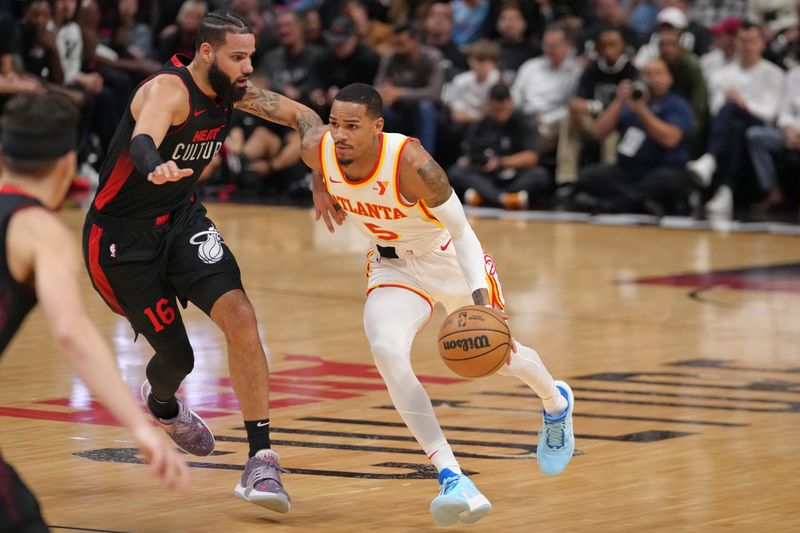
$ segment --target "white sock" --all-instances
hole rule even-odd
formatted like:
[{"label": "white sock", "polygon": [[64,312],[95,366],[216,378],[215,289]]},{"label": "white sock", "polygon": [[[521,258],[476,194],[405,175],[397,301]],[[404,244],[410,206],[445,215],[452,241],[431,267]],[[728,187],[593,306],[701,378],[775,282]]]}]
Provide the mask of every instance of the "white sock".
[{"label": "white sock", "polygon": [[558,390],[552,377],[546,368],[537,352],[533,349],[517,343],[517,352],[509,353],[509,364],[504,365],[498,373],[502,375],[512,375],[518,377],[532,389],[543,402],[544,409],[550,416],[557,416],[568,408],[567,400]]},{"label": "white sock", "polygon": [[427,448],[425,451],[428,458],[436,468],[440,474],[443,469],[448,469],[460,475],[462,472],[449,444],[448,444],[446,440],[442,440]]}]

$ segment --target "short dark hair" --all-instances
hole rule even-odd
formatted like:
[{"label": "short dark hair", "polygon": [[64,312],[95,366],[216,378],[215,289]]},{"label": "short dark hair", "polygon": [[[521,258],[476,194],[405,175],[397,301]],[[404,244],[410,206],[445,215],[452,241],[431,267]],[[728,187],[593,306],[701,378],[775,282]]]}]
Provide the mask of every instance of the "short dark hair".
[{"label": "short dark hair", "polygon": [[419,25],[415,22],[411,20],[405,20],[394,25],[392,29],[393,30],[393,34],[398,35],[405,33],[408,33],[411,38],[417,38],[420,32]]},{"label": "short dark hair", "polygon": [[245,35],[253,33],[251,26],[241,17],[235,13],[228,11],[217,10],[205,14],[197,31],[196,44],[197,51],[203,43],[208,43],[213,47],[218,47],[224,44],[228,33]]},{"label": "short dark hair", "polygon": [[563,35],[566,42],[571,45],[574,43],[574,38],[572,34],[566,25],[559,21],[548,24],[545,28],[543,33],[561,32]]},{"label": "short dark hair", "polygon": [[596,41],[599,45],[599,41],[602,35],[610,33],[615,33],[619,35],[624,45],[628,44],[626,36],[624,32],[619,28],[615,26],[609,24],[601,25],[596,35]]},{"label": "short dark hair", "polygon": [[510,90],[507,84],[501,82],[494,85],[490,88],[489,93],[489,101],[502,102],[509,100],[511,96]]},{"label": "short dark hair", "polygon": [[[40,139],[43,143],[61,136],[66,132],[72,133],[77,132],[79,117],[78,110],[67,97],[57,94],[40,94],[25,92],[17,95],[9,100],[0,119],[0,128],[4,136],[17,134],[23,137]],[[46,159],[14,157],[5,152],[3,156],[4,164],[12,173],[28,175],[32,177],[43,177],[51,171],[61,156]]]},{"label": "short dark hair", "polygon": [[382,113],[383,102],[379,92],[375,88],[370,85],[359,83],[352,83],[342,88],[336,95],[335,100],[364,105],[371,116],[380,117]]}]

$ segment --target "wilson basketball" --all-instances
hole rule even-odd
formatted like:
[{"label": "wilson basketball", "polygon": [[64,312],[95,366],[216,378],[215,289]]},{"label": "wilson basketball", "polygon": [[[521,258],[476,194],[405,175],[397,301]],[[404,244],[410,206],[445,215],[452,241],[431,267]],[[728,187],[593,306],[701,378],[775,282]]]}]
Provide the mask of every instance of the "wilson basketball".
[{"label": "wilson basketball", "polygon": [[450,314],[443,322],[439,332],[438,345],[440,356],[448,367],[457,374],[464,377],[473,378],[488,376],[498,371],[507,360],[510,349],[511,336],[507,323],[497,311],[483,306],[474,305],[461,308]]}]

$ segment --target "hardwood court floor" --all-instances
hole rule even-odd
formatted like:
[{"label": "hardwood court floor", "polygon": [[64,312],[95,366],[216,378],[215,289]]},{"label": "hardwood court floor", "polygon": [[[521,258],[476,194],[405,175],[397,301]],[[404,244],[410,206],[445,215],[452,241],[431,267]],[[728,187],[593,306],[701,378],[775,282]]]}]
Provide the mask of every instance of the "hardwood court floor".
[{"label": "hardwood court floor", "polygon": [[[554,375],[568,379],[576,393],[577,454],[564,474],[551,479],[540,473],[534,457],[540,405],[518,381],[500,376],[466,382],[451,374],[435,355],[435,333],[443,316],[440,310],[414,347],[414,362],[457,454],[496,508],[479,524],[452,528],[456,531],[799,531],[798,476],[800,465],[800,241],[797,237],[488,220],[475,220],[476,231],[497,260],[516,338],[538,349]],[[246,286],[271,351],[274,447],[280,452],[294,506],[288,515],[275,515],[233,498],[232,492],[245,458],[244,432],[227,376],[223,339],[212,323],[193,307],[184,314],[197,355],[196,368],[182,390],[189,404],[204,413],[218,437],[218,455],[193,461],[193,489],[189,497],[161,491],[137,459],[124,432],[91,402],[83,385],[55,354],[40,311],[31,315],[0,366],[0,449],[39,496],[50,525],[113,532],[416,531],[435,530],[427,509],[438,488],[426,459],[396,415],[372,363],[362,329],[364,255],[362,244],[351,229],[331,236],[303,209],[211,205],[210,212],[242,266]],[[107,310],[85,281],[85,297],[93,317],[114,345],[126,382],[136,392],[150,351],[144,341],[134,343],[127,323]],[[83,214],[67,211],[63,216],[78,232]]]}]

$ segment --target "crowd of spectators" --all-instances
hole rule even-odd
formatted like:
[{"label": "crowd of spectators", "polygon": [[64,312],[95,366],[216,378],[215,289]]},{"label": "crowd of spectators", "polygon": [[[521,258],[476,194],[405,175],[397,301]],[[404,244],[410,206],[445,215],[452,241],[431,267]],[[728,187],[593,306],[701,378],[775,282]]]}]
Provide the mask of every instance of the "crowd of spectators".
[{"label": "crowd of spectators", "polygon": [[[21,91],[60,92],[81,108],[79,174],[92,180],[134,88],[177,53],[193,57],[197,27],[208,9],[232,9],[250,22],[256,37],[253,82],[309,105],[325,119],[338,89],[352,82],[373,83],[384,100],[385,129],[415,136],[447,170],[454,188],[466,204],[514,209],[541,207],[603,213],[641,213],[729,218],[737,214],[795,213],[800,202],[800,0],[450,0],[0,0],[0,108],[8,96]],[[203,188],[288,202],[308,200],[308,173],[299,158],[299,138],[294,131],[236,112],[227,144],[203,175]]]}]

